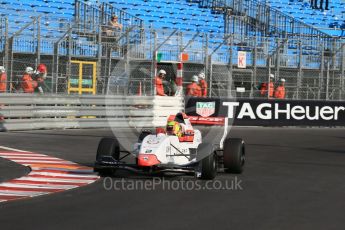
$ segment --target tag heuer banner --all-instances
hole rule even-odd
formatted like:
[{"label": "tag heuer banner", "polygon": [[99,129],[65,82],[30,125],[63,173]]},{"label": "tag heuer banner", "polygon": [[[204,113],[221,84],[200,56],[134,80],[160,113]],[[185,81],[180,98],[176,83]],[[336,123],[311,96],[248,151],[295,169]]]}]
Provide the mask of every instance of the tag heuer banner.
[{"label": "tag heuer banner", "polygon": [[237,99],[211,98],[186,98],[186,106],[185,110],[188,115],[194,117],[200,117],[197,123],[200,124],[204,123],[210,125],[214,120],[228,118],[233,125],[244,126],[345,126],[345,102],[337,101],[308,101],[286,100],[251,99]]}]

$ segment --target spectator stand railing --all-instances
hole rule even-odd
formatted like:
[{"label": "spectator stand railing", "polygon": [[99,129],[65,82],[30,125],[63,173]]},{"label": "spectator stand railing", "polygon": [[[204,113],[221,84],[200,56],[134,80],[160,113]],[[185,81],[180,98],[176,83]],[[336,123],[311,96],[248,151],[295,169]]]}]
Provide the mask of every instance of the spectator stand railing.
[{"label": "spectator stand railing", "polygon": [[242,34],[243,37],[251,36],[266,37],[280,37],[285,38],[309,40],[314,43],[316,42],[323,43],[323,46],[327,46],[333,42],[332,37],[321,30],[308,25],[281,12],[263,3],[251,0],[252,1],[234,0],[212,0],[208,1],[202,0],[204,1],[193,1],[200,3],[200,6],[212,8],[215,12],[224,13],[225,21],[226,22],[225,29],[226,33]]},{"label": "spectator stand railing", "polygon": [[[143,25],[144,26],[143,21],[137,17],[106,3],[96,4],[91,4],[88,2],[77,0],[75,2],[75,24],[73,27],[78,29],[74,30],[79,37],[78,39],[80,44],[84,44],[84,50],[91,49],[86,53],[91,57],[96,58],[98,62],[98,66],[107,66],[103,72],[111,72],[110,67],[113,58],[118,59],[128,59],[130,54],[131,58],[147,59],[144,56],[145,41]],[[122,25],[122,29],[117,29],[110,26],[108,24],[114,14],[118,17],[118,22]],[[81,59],[85,54],[72,50],[72,55],[79,55]],[[102,59],[104,59],[105,65],[102,64]],[[103,71],[99,68],[98,73]]]},{"label": "spectator stand railing", "polygon": [[127,27],[129,28],[134,26],[138,28],[144,28],[144,22],[143,20],[116,7],[108,3],[104,2],[100,7],[101,7],[101,11],[103,14],[101,18],[101,22],[104,26],[105,25],[109,22],[112,16],[116,15],[118,18],[119,23],[123,25],[125,29]]},{"label": "spectator stand railing", "polygon": [[[272,35],[284,37],[289,34],[299,37],[305,35],[313,35],[326,38],[331,36],[315,28],[281,12],[261,2],[253,0],[246,1],[242,0],[210,0],[208,4],[212,8],[216,10],[222,10],[227,12],[234,15],[238,15],[248,17],[254,20],[254,22],[262,25],[266,27],[261,35],[266,36],[270,36]],[[278,29],[278,31],[274,30]]]},{"label": "spectator stand railing", "polygon": [[98,34],[99,26],[102,22],[101,23],[101,18],[102,14],[99,5],[88,2],[81,1],[79,0],[75,0],[75,10],[74,23],[73,27],[75,32],[82,36],[88,36],[92,35],[95,36]]},{"label": "spectator stand railing", "polygon": [[103,26],[108,24],[112,16],[118,16],[118,21],[123,27],[122,32],[127,32],[126,36],[126,40],[127,46],[126,50],[130,50],[136,54],[138,58],[142,58],[143,53],[141,49],[145,48],[143,46],[146,42],[145,29],[145,25],[143,20],[139,18],[134,15],[130,14],[125,11],[117,8],[109,3],[103,2],[100,6],[102,14],[101,17],[101,23]]}]

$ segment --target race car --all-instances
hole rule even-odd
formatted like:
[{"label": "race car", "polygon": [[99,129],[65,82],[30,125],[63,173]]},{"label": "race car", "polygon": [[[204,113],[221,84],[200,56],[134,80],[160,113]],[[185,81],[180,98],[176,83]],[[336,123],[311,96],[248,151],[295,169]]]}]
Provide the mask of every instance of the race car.
[{"label": "race car", "polygon": [[[137,143],[134,143],[134,147],[132,151],[123,151],[116,137],[110,138],[102,138],[99,144],[97,152],[94,170],[104,176],[115,173],[117,169],[123,169],[146,174],[167,173],[167,172],[192,174],[199,178],[207,180],[211,180],[215,178],[218,171],[222,169],[226,172],[233,173],[242,173],[245,163],[245,144],[243,140],[238,138],[227,138],[227,121],[224,125],[224,132],[222,138],[219,143],[213,143],[209,141],[203,141],[201,130],[194,129],[187,115],[183,113],[178,114],[169,116],[167,120],[167,126],[164,128],[157,128],[155,132],[148,130],[143,130],[139,136]],[[135,156],[135,164],[129,164],[123,160],[131,154]]]}]

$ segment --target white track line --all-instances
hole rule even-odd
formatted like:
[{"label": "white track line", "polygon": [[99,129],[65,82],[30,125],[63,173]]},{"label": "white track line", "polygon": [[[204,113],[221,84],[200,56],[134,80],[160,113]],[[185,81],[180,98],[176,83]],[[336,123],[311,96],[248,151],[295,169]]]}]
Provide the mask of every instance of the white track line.
[{"label": "white track line", "polygon": [[89,180],[81,179],[75,180],[77,179],[63,179],[57,178],[59,179],[51,178],[46,178],[42,177],[42,178],[33,177],[27,176],[29,177],[23,177],[19,179],[22,181],[28,181],[45,182],[60,182],[77,183],[91,183],[95,181],[93,180]]},{"label": "white track line", "polygon": [[12,188],[36,188],[53,189],[70,189],[78,187],[79,186],[71,185],[62,185],[44,184],[39,185],[37,184],[23,184],[12,182],[8,183],[2,183],[1,186],[4,186]]},{"label": "white track line", "polygon": [[57,164],[72,165],[76,165],[76,163],[63,160],[54,160],[50,161],[40,160],[12,160],[15,162],[22,164]]},{"label": "white track line", "polygon": [[3,157],[1,156],[8,157],[12,156],[16,157],[14,156],[21,157],[21,156],[28,157],[47,157],[47,155],[40,154],[28,153],[30,152],[26,153],[14,153],[4,152],[0,152],[0,156]]},{"label": "white track line", "polygon": [[[27,160],[25,159],[34,160],[41,160],[42,158],[42,156],[10,156],[0,155],[1,157],[6,158],[12,160]],[[45,160],[60,160],[61,162],[61,159],[53,157],[44,157]]]},{"label": "white track line", "polygon": [[1,150],[2,149],[18,152],[22,152],[25,153],[26,152],[30,152],[28,151],[22,150],[8,147],[4,146],[0,146]]},{"label": "white track line", "polygon": [[21,194],[23,195],[19,194],[12,194],[4,193],[0,192],[0,196],[13,196],[24,197],[22,196],[26,197],[29,195],[25,195]]},{"label": "white track line", "polygon": [[24,196],[35,196],[48,194],[50,192],[41,192],[25,191],[12,191],[8,190],[0,189],[0,194],[5,195],[12,195],[10,196],[14,195],[17,196],[15,195]]},{"label": "white track line", "polygon": [[88,174],[95,175],[93,170],[91,169],[68,169],[60,168],[44,167],[32,167],[30,168],[34,171],[41,170],[49,170],[60,171],[62,173],[74,174],[85,175],[85,174],[88,175]]},{"label": "white track line", "polygon": [[97,179],[98,177],[99,176],[85,175],[80,175],[72,174],[60,173],[44,172],[36,172],[34,171],[30,173],[30,175],[34,175],[49,176],[56,176],[67,177],[65,178],[70,177],[75,177],[89,179]]}]

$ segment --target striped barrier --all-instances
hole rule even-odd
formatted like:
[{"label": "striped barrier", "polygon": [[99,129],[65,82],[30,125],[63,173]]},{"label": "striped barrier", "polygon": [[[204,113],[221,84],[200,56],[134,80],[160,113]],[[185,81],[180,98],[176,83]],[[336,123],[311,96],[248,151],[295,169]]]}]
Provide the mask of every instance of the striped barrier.
[{"label": "striped barrier", "polygon": [[42,154],[19,150],[13,151],[0,151],[0,157],[10,160],[17,163],[31,168],[31,171],[28,175],[5,182],[0,184],[0,202],[4,202],[9,201],[40,196],[68,190],[84,186],[93,183],[99,179],[99,176],[95,175],[92,168],[83,166],[73,162],[54,157],[52,157]]}]

